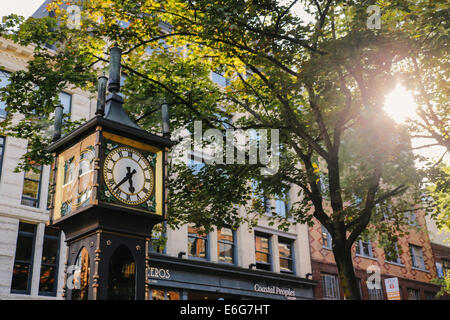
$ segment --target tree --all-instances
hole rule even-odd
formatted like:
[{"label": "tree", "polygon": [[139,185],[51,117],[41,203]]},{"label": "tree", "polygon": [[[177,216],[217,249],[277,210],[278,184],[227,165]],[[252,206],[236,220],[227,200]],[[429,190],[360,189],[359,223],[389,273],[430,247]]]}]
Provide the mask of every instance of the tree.
[{"label": "tree", "polygon": [[[24,159],[23,168],[31,161],[50,161],[42,146],[49,142],[36,133],[35,116],[49,117],[56,103],[55,92],[69,85],[94,88],[95,73],[101,71],[107,58],[103,51],[115,41],[124,49],[123,68],[127,76],[123,90],[128,110],[143,127],[152,131],[159,131],[156,113],[162,101],[169,102],[172,128],[185,127],[192,131],[196,120],[202,120],[204,128],[277,129],[281,135],[280,164],[277,172],[269,176],[260,175],[260,165],[208,165],[196,172],[181,164],[171,168],[177,177],[170,182],[170,224],[176,226],[189,220],[208,229],[212,226],[238,225],[245,221],[252,223],[266,210],[263,199],[273,196],[282,198],[286,189],[293,185],[300,187],[299,199],[286,215],[298,223],[311,223],[313,216],[328,229],[333,239],[333,251],[339,272],[339,279],[347,299],[361,299],[351,257],[351,246],[361,234],[377,234],[384,243],[392,242],[406,230],[406,212],[418,204],[420,178],[416,174],[408,136],[402,127],[389,120],[382,111],[383,99],[394,82],[393,69],[408,57],[410,45],[415,41],[413,34],[397,27],[411,22],[404,19],[413,5],[406,1],[383,4],[383,27],[378,30],[367,29],[367,4],[356,1],[217,1],[196,1],[104,0],[100,1],[83,1],[82,24],[71,30],[66,11],[55,3],[49,10],[53,10],[55,17],[22,21],[14,16],[7,17],[1,28],[3,36],[25,45],[35,44],[35,57],[29,64],[28,70],[12,73],[10,85],[3,90],[8,106],[8,119],[1,124],[5,133],[29,140],[31,150]],[[218,87],[208,78],[211,71],[222,73],[230,80],[225,88]],[[313,21],[309,24],[296,10],[301,5]],[[290,221],[273,213],[272,219],[282,227]],[[222,119],[235,114],[243,115],[231,123]],[[55,44],[56,52],[47,51],[45,44]],[[240,215],[239,207],[246,207],[247,216]],[[23,118],[18,122],[12,121],[19,113]]]}]

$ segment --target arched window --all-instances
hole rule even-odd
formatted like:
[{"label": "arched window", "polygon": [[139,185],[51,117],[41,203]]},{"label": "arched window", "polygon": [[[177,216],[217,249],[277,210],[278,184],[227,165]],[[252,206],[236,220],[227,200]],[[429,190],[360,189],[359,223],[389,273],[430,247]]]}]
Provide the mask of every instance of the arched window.
[{"label": "arched window", "polygon": [[74,275],[73,279],[72,300],[88,300],[89,278],[90,273],[89,262],[89,254],[87,248],[83,247],[79,254],[75,263]]},{"label": "arched window", "polygon": [[111,257],[109,265],[108,290],[108,299],[113,300],[135,300],[135,262],[129,249],[124,244],[116,249]]}]

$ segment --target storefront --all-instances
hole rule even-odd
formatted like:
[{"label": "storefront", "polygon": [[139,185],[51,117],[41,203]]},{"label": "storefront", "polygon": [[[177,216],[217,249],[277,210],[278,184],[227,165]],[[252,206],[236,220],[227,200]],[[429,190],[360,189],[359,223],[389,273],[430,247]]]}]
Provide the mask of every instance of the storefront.
[{"label": "storefront", "polygon": [[148,290],[150,299],[159,300],[201,300],[206,299],[215,300],[222,299],[226,300],[255,299],[301,300],[308,299],[313,299],[313,293],[316,282],[314,281],[287,274],[281,274],[251,269],[247,269],[230,265],[189,259],[182,259],[156,254],[152,254],[149,261],[148,276]]}]

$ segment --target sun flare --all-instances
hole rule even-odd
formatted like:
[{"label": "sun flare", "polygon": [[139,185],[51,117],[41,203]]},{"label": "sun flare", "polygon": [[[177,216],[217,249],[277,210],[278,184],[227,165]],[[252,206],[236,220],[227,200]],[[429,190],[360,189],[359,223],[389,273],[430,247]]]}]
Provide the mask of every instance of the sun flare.
[{"label": "sun flare", "polygon": [[384,110],[392,119],[398,123],[405,123],[408,118],[414,118],[416,115],[416,104],[413,97],[411,93],[406,90],[402,85],[398,84],[395,89],[390,92],[386,97],[384,106]]}]

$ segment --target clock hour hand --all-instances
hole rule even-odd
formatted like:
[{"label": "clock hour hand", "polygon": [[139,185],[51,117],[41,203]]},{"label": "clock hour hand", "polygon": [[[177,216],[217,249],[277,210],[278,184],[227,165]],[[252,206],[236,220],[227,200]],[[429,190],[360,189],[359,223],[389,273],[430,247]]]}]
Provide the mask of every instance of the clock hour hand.
[{"label": "clock hour hand", "polygon": [[132,172],[130,172],[131,168],[129,167],[127,167],[127,171],[128,171],[126,175],[114,188],[114,190],[118,189],[120,186],[128,180],[132,178],[132,177],[136,172],[136,171],[134,168]]}]

